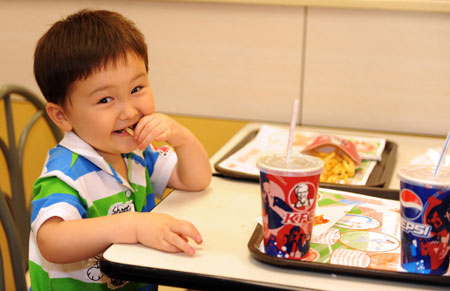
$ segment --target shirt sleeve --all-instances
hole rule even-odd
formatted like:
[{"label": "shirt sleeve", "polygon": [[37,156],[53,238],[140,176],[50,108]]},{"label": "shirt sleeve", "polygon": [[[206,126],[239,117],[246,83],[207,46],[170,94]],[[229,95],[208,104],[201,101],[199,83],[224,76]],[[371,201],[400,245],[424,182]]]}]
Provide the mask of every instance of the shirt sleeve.
[{"label": "shirt sleeve", "polygon": [[34,185],[33,192],[34,197],[32,203],[31,231],[36,234],[42,224],[51,217],[59,217],[65,220],[71,220],[85,218],[87,217],[87,212],[84,205],[78,196],[78,192],[58,178],[53,176],[54,177],[39,178]]},{"label": "shirt sleeve", "polygon": [[151,144],[144,152],[144,156],[146,160],[150,178],[152,184],[153,190],[155,197],[160,198],[164,192],[167,186],[170,177],[172,173],[177,162],[177,156],[175,152],[169,146],[165,145],[160,147],[156,147]]}]

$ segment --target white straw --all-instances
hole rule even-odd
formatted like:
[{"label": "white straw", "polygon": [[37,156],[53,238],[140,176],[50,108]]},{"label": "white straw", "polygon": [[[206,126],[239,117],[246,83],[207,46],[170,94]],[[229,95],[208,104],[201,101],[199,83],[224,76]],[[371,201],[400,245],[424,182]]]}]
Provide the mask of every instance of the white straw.
[{"label": "white straw", "polygon": [[445,158],[448,147],[449,142],[450,138],[450,130],[447,136],[446,142],[445,142],[443,150],[440,157],[434,173],[434,176],[437,176],[439,172],[440,167],[442,162]]},{"label": "white straw", "polygon": [[290,126],[289,133],[289,137],[288,141],[286,159],[286,163],[289,164],[292,150],[295,128],[298,116],[299,103],[299,99],[297,98],[295,99],[294,99],[292,111]]}]

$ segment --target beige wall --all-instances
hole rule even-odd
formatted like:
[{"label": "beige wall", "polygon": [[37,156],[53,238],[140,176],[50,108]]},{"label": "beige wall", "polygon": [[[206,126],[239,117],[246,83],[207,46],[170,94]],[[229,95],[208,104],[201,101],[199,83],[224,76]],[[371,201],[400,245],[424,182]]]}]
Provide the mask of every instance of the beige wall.
[{"label": "beige wall", "polygon": [[339,9],[316,9],[308,9],[305,75],[302,122],[307,124],[406,132],[445,135],[450,128],[450,36],[450,14]]},{"label": "beige wall", "polygon": [[38,92],[32,73],[32,55],[36,41],[49,25],[63,16],[84,7],[114,9],[134,20],[147,38],[150,54],[150,75],[158,110],[167,113],[262,121],[288,122],[293,98],[302,97],[299,122],[310,125],[320,125],[388,131],[443,135],[447,133],[450,122],[447,111],[450,106],[450,84],[447,80],[450,70],[450,13],[412,12],[355,9],[309,8],[298,6],[277,6],[139,1],[0,1],[0,9],[3,13],[0,19],[0,83],[14,82],[22,84]]},{"label": "beige wall", "polygon": [[[0,2],[0,11],[8,11],[5,17],[0,18],[1,35],[0,42],[7,45],[0,47],[0,82],[19,82],[38,92],[32,73],[32,55],[36,41],[52,23],[62,16],[84,7],[105,8],[116,10],[133,19],[145,35],[149,45],[150,59],[150,76],[158,110],[165,112],[242,119],[252,119],[284,121],[291,104],[291,99],[299,95],[299,89],[301,58],[302,8],[274,7],[243,5],[177,3],[167,3],[144,1],[74,1],[49,2],[40,1],[38,6],[33,2]],[[261,105],[255,108],[255,100]]]}]

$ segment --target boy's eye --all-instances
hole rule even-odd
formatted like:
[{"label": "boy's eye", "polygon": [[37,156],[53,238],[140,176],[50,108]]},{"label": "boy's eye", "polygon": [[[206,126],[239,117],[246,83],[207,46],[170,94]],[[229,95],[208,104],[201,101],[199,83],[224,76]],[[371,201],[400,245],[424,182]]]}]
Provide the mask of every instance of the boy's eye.
[{"label": "boy's eye", "polygon": [[132,94],[135,93],[139,92],[142,88],[141,86],[138,86],[134,88],[131,92]]},{"label": "boy's eye", "polygon": [[110,97],[106,97],[102,98],[99,102],[100,103],[107,103],[111,102],[112,98]]}]

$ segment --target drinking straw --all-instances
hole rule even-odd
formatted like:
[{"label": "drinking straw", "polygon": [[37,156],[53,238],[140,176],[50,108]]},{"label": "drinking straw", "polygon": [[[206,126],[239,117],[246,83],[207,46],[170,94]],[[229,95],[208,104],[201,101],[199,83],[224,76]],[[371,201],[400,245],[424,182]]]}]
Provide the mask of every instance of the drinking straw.
[{"label": "drinking straw", "polygon": [[286,161],[287,164],[289,164],[292,150],[295,128],[298,116],[299,103],[299,99],[295,98],[293,103],[291,119],[290,123],[289,136],[287,148]]},{"label": "drinking straw", "polygon": [[444,147],[441,154],[437,165],[434,174],[434,176],[437,176],[439,172],[440,167],[442,162],[445,158],[448,147],[449,142],[450,138],[450,130],[447,136],[446,141],[444,145]]}]

